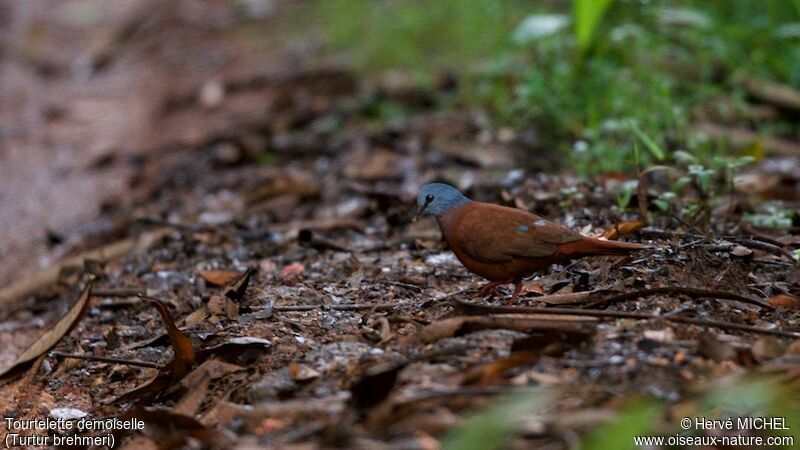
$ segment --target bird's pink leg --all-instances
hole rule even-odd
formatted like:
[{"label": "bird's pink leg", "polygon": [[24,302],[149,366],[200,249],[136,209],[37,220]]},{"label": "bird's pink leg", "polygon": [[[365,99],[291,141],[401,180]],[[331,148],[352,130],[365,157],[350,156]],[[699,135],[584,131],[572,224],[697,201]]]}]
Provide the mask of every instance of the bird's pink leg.
[{"label": "bird's pink leg", "polygon": [[517,280],[515,283],[515,288],[511,297],[509,301],[508,300],[508,304],[514,304],[516,301],[521,290],[523,285],[522,280]]},{"label": "bird's pink leg", "polygon": [[476,297],[482,297],[496,294],[496,288],[501,285],[506,284],[513,283],[513,280],[503,280],[501,281],[496,281],[490,282],[483,286],[476,295]]},{"label": "bird's pink leg", "polygon": [[476,295],[476,297],[483,297],[488,295],[492,295],[496,293],[496,288],[501,285],[505,283],[505,281],[494,281],[488,283],[481,288]]}]

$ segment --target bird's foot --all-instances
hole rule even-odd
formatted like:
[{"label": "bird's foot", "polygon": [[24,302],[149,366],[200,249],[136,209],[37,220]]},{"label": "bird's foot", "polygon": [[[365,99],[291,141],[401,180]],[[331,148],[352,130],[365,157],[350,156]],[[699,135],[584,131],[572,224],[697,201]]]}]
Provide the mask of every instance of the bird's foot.
[{"label": "bird's foot", "polygon": [[515,288],[511,297],[507,303],[509,305],[516,303],[516,301],[522,289],[523,284],[521,280],[515,282]]},{"label": "bird's foot", "polygon": [[[502,285],[511,283],[515,283],[515,280],[505,280],[501,281],[496,281],[490,282],[483,286],[478,292],[475,297],[483,297],[492,296],[497,294],[496,289]],[[514,293],[512,294],[511,303],[515,300],[519,293],[521,289],[521,282],[516,282]]]},{"label": "bird's foot", "polygon": [[505,281],[494,281],[488,283],[481,288],[474,297],[485,297],[495,295],[497,287],[508,282]]}]

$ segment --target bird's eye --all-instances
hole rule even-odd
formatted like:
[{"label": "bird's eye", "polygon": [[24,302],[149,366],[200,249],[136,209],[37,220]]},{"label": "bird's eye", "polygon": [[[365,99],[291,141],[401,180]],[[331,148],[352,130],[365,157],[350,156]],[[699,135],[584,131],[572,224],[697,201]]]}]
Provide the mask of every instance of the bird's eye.
[{"label": "bird's eye", "polygon": [[430,203],[432,202],[434,198],[433,195],[429,194],[427,196],[426,194],[425,201],[426,203]]}]

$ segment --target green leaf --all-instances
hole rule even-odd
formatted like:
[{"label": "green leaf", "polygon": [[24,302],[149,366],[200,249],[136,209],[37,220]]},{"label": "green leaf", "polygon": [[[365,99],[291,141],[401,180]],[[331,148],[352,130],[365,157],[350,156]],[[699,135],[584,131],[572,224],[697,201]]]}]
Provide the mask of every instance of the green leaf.
[{"label": "green leaf", "polygon": [[500,401],[490,408],[474,416],[456,429],[446,435],[443,444],[442,448],[446,450],[490,450],[507,448],[508,441],[513,437],[513,433],[525,416],[533,413],[549,403],[550,397],[544,390],[536,389],[525,395],[519,395]]},{"label": "green leaf", "polygon": [[698,178],[701,190],[705,193],[709,191],[710,183],[710,175],[707,171],[702,173],[698,174]]},{"label": "green leaf", "polygon": [[585,54],[591,46],[600,21],[610,5],[612,0],[574,0],[573,5],[573,12],[574,16],[576,37],[581,53]]},{"label": "green leaf", "polygon": [[691,178],[687,176],[682,176],[677,179],[673,185],[673,189],[677,191],[679,191],[691,183]]},{"label": "green leaf", "polygon": [[617,449],[634,449],[634,436],[650,434],[656,421],[663,415],[664,406],[655,400],[640,400],[621,409],[613,420],[589,432],[584,441],[583,449],[590,450]]},{"label": "green leaf", "polygon": [[696,164],[696,158],[689,153],[683,150],[678,150],[673,153],[673,158],[679,163],[687,165],[692,164]]},{"label": "green leaf", "polygon": [[752,163],[755,162],[756,158],[752,156],[743,156],[735,160],[734,165],[735,167],[740,168],[738,167],[743,167]]},{"label": "green leaf", "polygon": [[655,204],[657,208],[663,212],[667,212],[669,209],[669,202],[664,199],[660,198],[658,198],[653,200],[653,204]]},{"label": "green leaf", "polygon": [[638,186],[638,180],[634,179],[632,180],[628,180],[622,184],[622,188],[621,192],[617,196],[617,205],[620,209],[624,209],[628,207],[635,191]]},{"label": "green leaf", "polygon": [[648,136],[631,120],[629,120],[628,123],[631,128],[637,136],[654,157],[659,161],[664,160],[665,156],[665,152]]}]

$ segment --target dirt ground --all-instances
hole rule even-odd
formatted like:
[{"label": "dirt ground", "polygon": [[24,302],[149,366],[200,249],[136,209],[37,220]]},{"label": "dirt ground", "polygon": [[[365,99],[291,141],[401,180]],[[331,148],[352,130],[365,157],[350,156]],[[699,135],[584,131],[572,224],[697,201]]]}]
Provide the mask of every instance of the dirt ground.
[{"label": "dirt ground", "polygon": [[[95,417],[140,418],[146,425],[142,432],[114,435],[125,448],[439,448],[443,434],[498,397],[534,386],[553,388],[553,405],[527,422],[512,448],[569,448],[577,435],[607,420],[626,399],[646,395],[683,408],[703,386],[723,378],[758,371],[777,371],[797,380],[800,272],[789,253],[800,246],[797,224],[787,232],[747,227],[740,218],[764,197],[776,196],[798,210],[798,155],[767,158],[746,175],[772,190],[743,193],[713,212],[711,232],[666,216],[621,238],[654,247],[632,258],[591,258],[552,268],[526,281],[521,299],[507,307],[508,289],[490,299],[472,298],[483,281],[465,270],[446,247],[432,218],[412,223],[418,186],[437,179],[452,182],[473,198],[532,210],[591,236],[638,218],[637,213],[613,213],[619,180],[610,176],[588,183],[568,174],[536,171],[553,157],[510,130],[494,128],[479,112],[433,110],[425,92],[406,85],[371,83],[338,66],[311,64],[296,47],[253,39],[240,25],[276,26],[285,3],[265,2],[266,10],[239,10],[222,1],[201,9],[198,2],[123,1],[117,2],[65,2],[56,9],[39,2],[9,1],[0,15],[5,42],[0,73],[0,207],[0,280],[10,286],[71,256],[123,242],[131,243],[111,259],[100,253],[57,271],[54,281],[4,305],[0,320],[0,370],[6,371],[38,336],[60,334],[91,273],[93,294],[75,328],[0,390],[2,416],[23,419],[61,417],[71,407]],[[414,114],[391,122],[379,120],[373,108],[376,98],[405,102]],[[79,9],[99,6],[102,21]],[[171,332],[162,311],[178,325]]]}]

